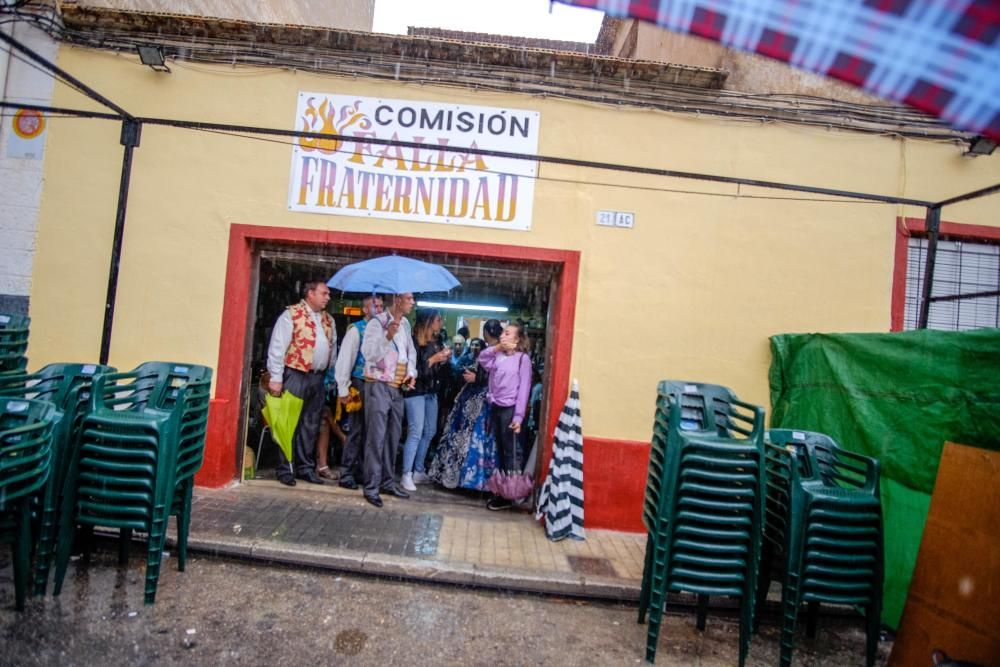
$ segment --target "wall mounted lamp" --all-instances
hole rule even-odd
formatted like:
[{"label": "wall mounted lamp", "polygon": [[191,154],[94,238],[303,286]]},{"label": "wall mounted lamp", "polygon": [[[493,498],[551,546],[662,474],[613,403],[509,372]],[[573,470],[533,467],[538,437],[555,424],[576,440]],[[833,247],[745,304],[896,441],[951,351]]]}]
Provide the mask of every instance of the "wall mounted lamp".
[{"label": "wall mounted lamp", "polygon": [[168,73],[171,71],[166,64],[161,46],[153,45],[138,45],[137,48],[141,63],[150,67],[155,71]]},{"label": "wall mounted lamp", "polygon": [[997,147],[997,142],[982,136],[977,136],[969,141],[969,147],[965,154],[975,157],[982,155],[991,155]]}]

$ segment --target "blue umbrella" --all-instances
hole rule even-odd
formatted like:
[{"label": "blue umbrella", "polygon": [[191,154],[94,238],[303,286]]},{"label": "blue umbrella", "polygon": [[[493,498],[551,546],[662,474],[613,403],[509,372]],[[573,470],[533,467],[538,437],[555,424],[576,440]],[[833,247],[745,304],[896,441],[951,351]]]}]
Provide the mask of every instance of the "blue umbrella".
[{"label": "blue umbrella", "polygon": [[327,282],[327,286],[347,292],[374,293],[378,292],[395,294],[444,291],[460,286],[460,282],[446,269],[441,266],[405,257],[391,255],[371,259],[351,264],[342,268]]}]

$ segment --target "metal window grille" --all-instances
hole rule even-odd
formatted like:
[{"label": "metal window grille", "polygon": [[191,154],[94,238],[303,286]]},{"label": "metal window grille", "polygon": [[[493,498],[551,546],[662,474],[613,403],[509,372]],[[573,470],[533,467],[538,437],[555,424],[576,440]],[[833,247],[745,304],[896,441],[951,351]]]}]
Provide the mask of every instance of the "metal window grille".
[{"label": "metal window grille", "polygon": [[[960,331],[972,329],[1000,327],[1000,257],[1000,245],[970,241],[941,239],[938,244],[928,321],[928,329]],[[927,238],[911,237],[908,242],[908,252],[904,317],[904,329],[909,330],[917,328],[927,252]],[[948,300],[934,301],[934,297],[960,297]],[[993,294],[982,296],[970,296],[989,292]]]}]

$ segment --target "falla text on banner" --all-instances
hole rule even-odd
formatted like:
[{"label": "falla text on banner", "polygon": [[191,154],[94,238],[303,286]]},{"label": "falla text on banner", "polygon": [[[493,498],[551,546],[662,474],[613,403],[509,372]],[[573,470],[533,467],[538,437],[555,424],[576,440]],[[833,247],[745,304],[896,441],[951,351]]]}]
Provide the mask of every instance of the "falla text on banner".
[{"label": "falla text on banner", "polygon": [[[293,148],[288,205],[294,211],[488,227],[525,231],[530,229],[537,162],[456,152],[443,147],[458,147],[537,155],[540,113],[526,110],[299,92],[295,130],[354,137],[359,140],[299,138]],[[420,147],[374,145],[360,140],[372,138],[415,143]]]}]

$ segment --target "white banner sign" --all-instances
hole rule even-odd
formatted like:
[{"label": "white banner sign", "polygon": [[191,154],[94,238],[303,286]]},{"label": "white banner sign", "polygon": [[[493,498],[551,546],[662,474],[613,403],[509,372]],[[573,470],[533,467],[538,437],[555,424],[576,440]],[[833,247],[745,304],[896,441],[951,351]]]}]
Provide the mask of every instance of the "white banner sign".
[{"label": "white banner sign", "polygon": [[289,209],[297,211],[524,230],[530,230],[536,162],[521,159],[501,158],[443,149],[457,147],[537,155],[540,113],[526,110],[299,92],[295,130],[334,134],[354,138],[373,138],[420,144],[415,148],[347,140],[297,138],[293,151],[289,195]]}]

